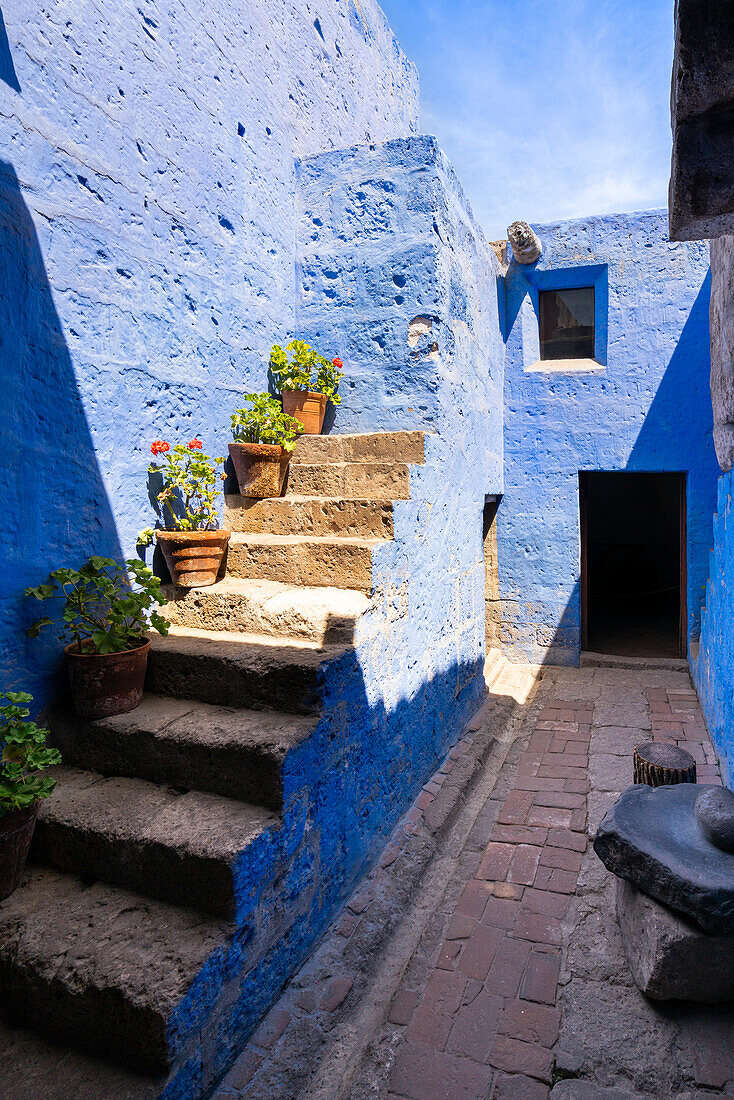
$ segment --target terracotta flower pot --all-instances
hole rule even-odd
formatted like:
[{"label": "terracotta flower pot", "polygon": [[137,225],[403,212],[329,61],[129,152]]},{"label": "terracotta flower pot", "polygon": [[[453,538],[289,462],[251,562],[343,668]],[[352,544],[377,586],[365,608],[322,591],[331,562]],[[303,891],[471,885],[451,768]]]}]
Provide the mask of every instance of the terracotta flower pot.
[{"label": "terracotta flower pot", "polygon": [[323,394],[310,391],[282,391],[283,412],[297,419],[302,424],[305,434],[320,434],[322,430],[328,397]]},{"label": "terracotta flower pot", "polygon": [[157,530],[156,537],[174,584],[182,587],[195,588],[213,585],[216,581],[229,540],[231,532],[226,530],[206,531],[173,531]]},{"label": "terracotta flower pot", "polygon": [[235,470],[241,495],[259,499],[280,497],[291,454],[281,446],[243,442],[229,443],[229,451]]},{"label": "terracotta flower pot", "polygon": [[140,704],[142,696],[150,644],[147,640],[134,648],[111,654],[100,654],[93,652],[80,652],[75,642],[65,647],[74,708],[81,717],[100,718],[131,711]]},{"label": "terracotta flower pot", "polygon": [[25,809],[15,809],[5,813],[0,819],[0,902],[9,897],[20,884],[41,802],[37,802]]}]

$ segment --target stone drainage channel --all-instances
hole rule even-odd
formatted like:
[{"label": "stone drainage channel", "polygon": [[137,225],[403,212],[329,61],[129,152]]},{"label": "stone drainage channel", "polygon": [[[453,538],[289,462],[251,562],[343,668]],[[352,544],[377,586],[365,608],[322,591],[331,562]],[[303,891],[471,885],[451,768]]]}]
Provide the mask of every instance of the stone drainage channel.
[{"label": "stone drainage channel", "polygon": [[720,782],[715,758],[688,674],[674,669],[618,668],[545,669],[542,678],[525,667],[503,665],[482,711],[396,829],[374,873],[361,884],[305,966],[292,979],[217,1092],[216,1100],[536,1100],[634,1100],[638,1097],[694,1099],[734,1094],[734,1013],[729,1006],[646,1001],[630,976],[615,915],[615,883],[588,843],[604,813],[631,781],[633,747],[649,738],[680,744],[696,758],[699,782]]}]

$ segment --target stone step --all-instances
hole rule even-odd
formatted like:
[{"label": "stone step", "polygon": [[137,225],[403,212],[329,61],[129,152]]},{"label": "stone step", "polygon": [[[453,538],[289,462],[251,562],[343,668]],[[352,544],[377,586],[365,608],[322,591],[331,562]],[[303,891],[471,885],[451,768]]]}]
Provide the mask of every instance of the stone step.
[{"label": "stone step", "polygon": [[353,640],[357,621],[370,604],[369,598],[362,592],[329,587],[302,587],[264,580],[248,580],[235,577],[228,577],[213,586],[188,590],[166,585],[163,591],[170,601],[161,611],[174,625],[204,629],[252,633],[327,642],[349,642]]},{"label": "stone step", "polygon": [[293,714],[315,714],[319,712],[325,687],[327,667],[348,651],[349,647],[231,632],[211,632],[194,628],[173,627],[166,638],[152,634],[146,681],[147,690],[156,694],[232,707],[281,710]]},{"label": "stone step", "polygon": [[228,576],[254,580],[273,580],[292,585],[341,588],[368,591],[372,589],[372,549],[382,543],[377,539],[325,537],[290,535],[240,534],[232,534],[229,544],[227,563]]},{"label": "stone step", "polygon": [[302,461],[290,462],[286,484],[286,496],[316,496],[324,498],[363,499],[390,501],[410,498],[410,482],[409,467],[403,463],[367,462],[334,462],[312,463]]},{"label": "stone step", "polygon": [[104,775],[143,779],[155,783],[167,783],[182,790],[198,790],[266,807],[277,812],[301,785],[297,765],[288,756],[312,735],[318,719],[268,710],[246,710],[146,694],[139,706],[129,713],[96,720],[79,718],[70,708],[55,707],[43,715],[66,765],[90,769]]},{"label": "stone step", "polygon": [[53,770],[58,781],[52,796],[43,803],[33,839],[32,859],[89,881],[103,881],[168,903],[201,910],[232,921],[240,917],[238,905],[251,903],[241,888],[250,867],[271,862],[279,818],[264,808],[198,791],[181,792],[138,779],[108,778],[95,773],[62,766]]},{"label": "stone step", "polygon": [[99,883],[90,886],[73,877],[46,868],[31,867],[18,890],[0,905],[0,1013],[11,1026],[31,1028],[59,1043],[126,1064],[149,1074],[164,1073],[202,1026],[203,1004],[196,1012],[181,1006],[199,972],[216,952],[226,951],[231,927],[216,919],[140,897],[126,890]]},{"label": "stone step", "polygon": [[302,436],[296,441],[291,463],[325,463],[348,462],[410,463],[421,464],[425,462],[424,431],[395,431],[372,433],[317,435]]},{"label": "stone step", "polygon": [[325,536],[333,535],[388,539],[393,537],[393,502],[389,500],[349,499],[312,496],[291,496],[258,500],[237,495],[226,495],[223,526],[235,532],[250,532],[268,534],[294,534]]}]

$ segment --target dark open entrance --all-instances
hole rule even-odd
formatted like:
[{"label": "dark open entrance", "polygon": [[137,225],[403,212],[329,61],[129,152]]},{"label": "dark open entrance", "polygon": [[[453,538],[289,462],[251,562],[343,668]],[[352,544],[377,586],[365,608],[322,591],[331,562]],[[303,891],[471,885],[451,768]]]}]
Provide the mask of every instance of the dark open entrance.
[{"label": "dark open entrance", "polygon": [[629,473],[583,472],[579,474],[581,522],[581,590],[582,648],[589,651],[631,656],[678,657],[687,655],[685,473]]}]

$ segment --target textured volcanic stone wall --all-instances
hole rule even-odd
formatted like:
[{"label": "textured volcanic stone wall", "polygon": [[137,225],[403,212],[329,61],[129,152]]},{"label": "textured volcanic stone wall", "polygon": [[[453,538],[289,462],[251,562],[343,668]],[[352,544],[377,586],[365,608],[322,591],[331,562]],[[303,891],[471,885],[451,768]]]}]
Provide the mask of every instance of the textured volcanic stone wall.
[{"label": "textured volcanic stone wall", "polygon": [[0,364],[2,391],[4,554],[0,576],[1,685],[28,688],[42,701],[59,654],[55,641],[27,643],[22,632],[29,616],[18,594],[59,564],[78,562],[90,552],[133,553],[136,532],[151,521],[145,473],[152,439],[200,437],[215,453],[225,453],[229,411],[242,391],[265,386],[270,343],[292,336],[294,321],[295,157],[363,141],[377,141],[414,131],[417,117],[417,79],[374,0],[270,0],[241,4],[218,0],[202,5],[124,0],[101,7],[90,0],[47,6],[19,0],[2,4],[0,43]]},{"label": "textured volcanic stone wall", "polygon": [[499,321],[501,265],[477,225],[454,174],[433,138],[419,137],[329,153],[303,160],[299,166],[298,327],[315,344],[338,348],[348,366],[337,420],[341,431],[426,429],[426,466],[411,467],[411,500],[395,503],[395,539],[374,552],[373,573],[385,626],[370,649],[360,653],[368,700],[380,700],[390,716],[417,693],[432,692],[434,709],[425,708],[426,729],[405,730],[415,775],[427,775],[432,747],[418,745],[429,729],[437,752],[447,746],[447,732],[481,694],[485,628],[482,512],[485,496],[502,490],[502,397],[504,350]]},{"label": "textured volcanic stone wall", "polygon": [[731,166],[734,143],[734,0],[676,0],[676,39],[673,69],[671,103],[673,150],[669,199],[671,237],[678,240],[711,238],[734,232],[734,176]]},{"label": "textured volcanic stone wall", "polygon": [[[499,636],[510,657],[565,664],[578,664],[580,648],[579,535],[578,471],[688,471],[688,588],[689,636],[696,637],[708,568],[717,471],[712,438],[712,412],[709,388],[709,305],[708,248],[702,243],[671,244],[664,211],[593,218],[536,227],[544,248],[539,264],[526,268],[512,262],[507,277],[505,400],[505,493],[498,510],[497,527],[502,625]],[[537,305],[539,288],[574,285],[596,285],[598,363],[578,372],[555,372],[539,362]]]},{"label": "textured volcanic stone wall", "polygon": [[718,461],[723,471],[730,471],[734,463],[734,237],[724,236],[710,242],[712,278],[710,316],[711,342],[711,387],[714,421],[714,439]]}]

